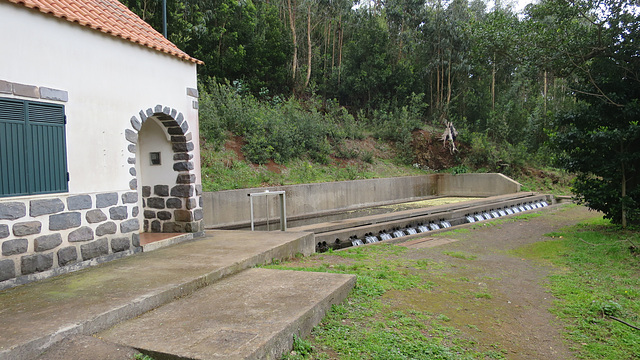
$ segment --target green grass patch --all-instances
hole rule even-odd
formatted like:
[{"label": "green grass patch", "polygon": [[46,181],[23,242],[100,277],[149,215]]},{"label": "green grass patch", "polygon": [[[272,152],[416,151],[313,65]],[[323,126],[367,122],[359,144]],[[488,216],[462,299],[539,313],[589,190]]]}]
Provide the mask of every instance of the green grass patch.
[{"label": "green grass patch", "polygon": [[631,246],[640,244],[640,235],[636,232],[624,231],[602,219],[596,219],[549,234],[550,240],[533,244],[516,249],[513,253],[524,258],[547,261],[557,266],[561,270],[550,277],[550,290],[559,299],[551,311],[560,318],[565,325],[567,339],[571,341],[571,348],[577,352],[580,358],[589,359],[630,359],[640,353],[640,332],[611,318],[613,316],[636,326],[640,325],[640,258],[629,250]]},{"label": "green grass patch", "polygon": [[397,360],[404,359],[488,359],[499,353],[492,349],[488,352],[477,350],[475,341],[460,336],[461,331],[449,325],[451,320],[448,316],[414,309],[392,310],[381,301],[387,292],[415,291],[428,292],[437,285],[430,281],[430,274],[442,268],[443,264],[432,260],[414,260],[403,256],[409,249],[387,243],[375,246],[359,247],[341,251],[329,252],[276,265],[269,265],[268,268],[353,274],[357,276],[357,283],[347,298],[341,305],[334,305],[319,325],[313,330],[311,339],[304,343],[303,351],[295,350],[284,358],[288,360],[301,359],[333,359],[350,360],[373,359]]}]

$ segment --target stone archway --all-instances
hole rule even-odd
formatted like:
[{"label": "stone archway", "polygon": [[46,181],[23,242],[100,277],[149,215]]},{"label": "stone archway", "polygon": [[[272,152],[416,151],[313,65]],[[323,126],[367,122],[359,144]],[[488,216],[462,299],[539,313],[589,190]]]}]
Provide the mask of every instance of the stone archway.
[{"label": "stone archway", "polygon": [[[130,189],[138,191],[141,196],[143,224],[142,228],[144,232],[198,232],[202,230],[202,222],[201,185],[196,184],[195,166],[193,161],[194,153],[193,135],[189,130],[189,125],[182,114],[175,109],[158,105],[154,108],[141,111],[130,119],[131,127],[125,130],[125,137],[129,143],[127,150],[130,154],[128,161],[132,178],[129,184]],[[161,159],[163,175],[144,178],[144,173],[151,173],[159,169],[149,170],[152,148],[149,143],[157,144],[164,155]],[[165,139],[147,140],[159,136]]]}]

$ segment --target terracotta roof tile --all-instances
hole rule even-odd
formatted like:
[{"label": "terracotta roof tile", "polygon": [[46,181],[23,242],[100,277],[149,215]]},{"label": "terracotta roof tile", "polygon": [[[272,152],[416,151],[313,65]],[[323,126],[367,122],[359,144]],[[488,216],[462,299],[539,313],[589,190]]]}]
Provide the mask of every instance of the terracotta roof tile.
[{"label": "terracotta roof tile", "polygon": [[91,28],[174,56],[189,61],[200,64],[204,63],[188,55],[177,47],[117,0],[7,0],[13,3],[23,5],[29,8]]}]

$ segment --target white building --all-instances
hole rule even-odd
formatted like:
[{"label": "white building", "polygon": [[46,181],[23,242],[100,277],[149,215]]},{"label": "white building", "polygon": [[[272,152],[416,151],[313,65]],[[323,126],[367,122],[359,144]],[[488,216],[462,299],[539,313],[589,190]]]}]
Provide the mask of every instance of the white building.
[{"label": "white building", "polygon": [[0,289],[127,255],[140,250],[140,232],[202,232],[202,210],[198,126],[196,65],[202,62],[184,53],[116,0],[0,0],[0,183]]}]

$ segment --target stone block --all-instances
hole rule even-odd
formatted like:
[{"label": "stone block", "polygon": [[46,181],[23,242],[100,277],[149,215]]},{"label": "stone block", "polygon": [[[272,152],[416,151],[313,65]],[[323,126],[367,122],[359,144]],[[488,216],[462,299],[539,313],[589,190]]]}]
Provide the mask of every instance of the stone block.
[{"label": "stone block", "polygon": [[141,235],[133,233],[131,242],[133,247],[140,247],[140,236]]},{"label": "stone block", "polygon": [[196,179],[196,178],[195,174],[180,174],[177,176],[176,183],[179,184],[191,184],[195,183]]},{"label": "stone block", "polygon": [[142,110],[139,112],[140,118],[142,123],[144,123],[148,117],[146,113]]},{"label": "stone block", "polygon": [[135,231],[139,231],[140,227],[140,223],[139,223],[138,219],[132,219],[124,221],[120,224],[120,229],[121,233],[126,233]]},{"label": "stone block", "polygon": [[149,197],[147,200],[147,206],[148,208],[159,209],[165,209],[165,200],[164,198],[156,197]]},{"label": "stone block", "polygon": [[67,207],[69,211],[75,210],[79,210],[90,209],[92,206],[92,200],[90,195],[77,195],[75,196],[70,196],[67,200]]},{"label": "stone block", "polygon": [[50,199],[34,200],[30,201],[30,209],[29,213],[31,217],[35,217],[43,215],[47,215],[57,213],[64,211],[64,204],[61,199],[56,198],[54,199]]},{"label": "stone block", "polygon": [[0,81],[0,93],[3,94],[12,94],[13,90],[12,87],[12,83],[7,81],[1,80]]},{"label": "stone block", "polygon": [[186,208],[190,210],[193,209],[195,209],[197,206],[197,201],[194,197],[186,199]]},{"label": "stone block", "polygon": [[204,201],[202,196],[200,196],[199,199],[199,207],[203,208],[204,206]]},{"label": "stone block", "polygon": [[139,208],[140,207],[136,206],[132,208],[132,217],[137,217],[139,214]]},{"label": "stone block", "polygon": [[184,121],[180,126],[181,129],[183,133],[186,133],[188,131],[189,127],[189,125],[187,121]]},{"label": "stone block", "polygon": [[149,197],[151,194],[151,187],[149,186],[142,186],[142,194],[143,198]]},{"label": "stone block", "polygon": [[194,220],[192,211],[186,210],[176,210],[175,209],[174,214],[175,221],[182,222],[190,222]]},{"label": "stone block", "polygon": [[137,144],[138,140],[138,133],[129,129],[125,129],[125,139],[131,143],[136,144]]},{"label": "stone block", "polygon": [[36,98],[36,99],[40,97],[39,91],[37,86],[27,85],[23,84],[13,83],[13,94],[19,96],[34,98]]},{"label": "stone block", "polygon": [[195,232],[201,231],[200,228],[200,222],[191,222],[187,223],[184,223],[184,232],[192,233]]},{"label": "stone block", "polygon": [[109,210],[111,220],[123,220],[128,218],[128,210],[126,206],[114,206],[116,207],[111,207]]},{"label": "stone block", "polygon": [[193,100],[195,101],[192,101],[192,108],[197,110],[198,108],[199,110],[199,102],[197,100]]},{"label": "stone block", "polygon": [[4,241],[2,244],[2,256],[9,256],[23,253],[27,252],[28,248],[28,239],[14,239],[12,240]]},{"label": "stone block", "polygon": [[115,234],[117,231],[117,226],[115,222],[110,221],[103,224],[102,224],[97,227],[95,232],[98,237],[110,234]]},{"label": "stone block", "polygon": [[162,230],[162,226],[160,221],[159,220],[155,220],[151,222],[151,232],[155,232],[155,233],[163,231]]},{"label": "stone block", "polygon": [[109,254],[109,246],[107,238],[102,238],[87,244],[81,245],[81,255],[83,260],[88,260]]},{"label": "stone block", "polygon": [[9,228],[8,225],[4,224],[0,224],[0,239],[8,237],[10,234]]},{"label": "stone block", "polygon": [[24,275],[33,274],[33,273],[45,271],[49,269],[53,266],[53,252],[48,254],[38,254],[28,255],[22,256],[21,261],[21,273]]},{"label": "stone block", "polygon": [[111,248],[113,253],[121,252],[129,249],[131,244],[130,245],[131,241],[130,239],[126,237],[121,237],[123,238],[115,238],[111,240]]},{"label": "stone block", "polygon": [[152,210],[146,210],[145,208],[144,213],[144,218],[147,219],[155,219],[156,217],[156,212]]},{"label": "stone block", "polygon": [[180,127],[176,126],[175,127],[171,127],[167,128],[167,132],[171,135],[184,135],[184,133]]},{"label": "stone block", "polygon": [[30,221],[26,222],[15,223],[12,228],[14,236],[26,236],[40,233],[42,225],[40,221]]},{"label": "stone block", "polygon": [[156,105],[154,109],[154,113],[161,113],[163,109],[163,106],[158,104],[159,105]]},{"label": "stone block", "polygon": [[0,282],[3,281],[14,278],[16,277],[15,266],[15,264],[13,260],[8,259],[6,260],[0,260]]},{"label": "stone block", "polygon": [[129,170],[130,175],[132,176],[136,176],[137,173],[135,167],[131,167]]},{"label": "stone block", "polygon": [[187,161],[192,159],[193,157],[193,155],[188,153],[174,153],[173,158],[174,161]]},{"label": "stone block", "polygon": [[168,198],[166,202],[166,207],[172,209],[181,209],[182,207],[182,199],[178,198]]},{"label": "stone block", "polygon": [[71,242],[76,242],[89,241],[94,239],[94,233],[92,229],[89,227],[85,226],[80,228],[69,233],[68,237],[68,241]]},{"label": "stone block", "polygon": [[62,242],[62,236],[58,233],[49,235],[45,235],[38,237],[34,240],[34,248],[36,252],[41,252],[53,249],[60,245]]},{"label": "stone block", "polygon": [[40,87],[39,90],[41,99],[53,100],[55,101],[68,102],[68,92],[66,91],[55,89],[48,88],[44,87]]},{"label": "stone block", "polygon": [[202,186],[201,184],[197,184],[196,186],[195,184],[195,190],[196,196],[198,196],[202,195]]},{"label": "stone block", "polygon": [[184,115],[181,113],[179,113],[176,118],[175,117],[177,123],[180,124],[184,121]]},{"label": "stone block", "polygon": [[131,157],[127,159],[127,163],[133,165],[137,164],[136,163],[136,159],[135,157]]},{"label": "stone block", "polygon": [[172,216],[171,212],[167,211],[159,211],[157,214],[157,218],[160,220],[170,220]]},{"label": "stone block", "polygon": [[132,118],[131,116],[130,122],[132,126],[136,131],[140,131],[142,123],[138,120],[138,118],[134,116]]},{"label": "stone block", "polygon": [[137,179],[132,179],[129,183],[129,189],[132,190],[137,190]]},{"label": "stone block", "polygon": [[78,257],[77,251],[76,247],[72,246],[68,246],[61,249],[57,251],[58,259],[58,265],[61,267],[77,261]]},{"label": "stone block", "polygon": [[149,232],[149,220],[144,220],[143,223],[144,228],[144,232]]},{"label": "stone block", "polygon": [[118,195],[116,192],[114,192],[110,193],[96,194],[96,207],[99,208],[103,208],[115,205],[118,203]]},{"label": "stone block", "polygon": [[4,203],[0,203],[0,220],[15,220],[20,218],[26,216],[26,207],[24,203],[18,202],[6,202]]},{"label": "stone block", "polygon": [[181,162],[177,162],[173,164],[173,170],[176,171],[189,171],[194,170],[194,164],[190,161],[183,161]]},{"label": "stone block", "polygon": [[174,143],[187,143],[186,136],[182,135],[174,135],[176,136],[171,136],[171,142]]},{"label": "stone block", "polygon": [[174,197],[184,198],[188,198],[193,196],[194,192],[194,187],[190,185],[175,185],[171,190],[170,195]]},{"label": "stone block", "polygon": [[184,227],[182,224],[174,222],[165,222],[162,226],[162,232],[169,233],[180,233],[184,232]]},{"label": "stone block", "polygon": [[187,87],[187,95],[193,97],[198,98],[199,96],[198,90],[195,88],[193,88]]},{"label": "stone block", "polygon": [[191,141],[187,143],[173,143],[172,146],[173,151],[177,153],[184,152],[189,152],[194,150],[194,145]]},{"label": "stone block", "polygon": [[138,193],[136,192],[129,192],[122,194],[122,203],[124,204],[137,203],[138,199]]},{"label": "stone block", "polygon": [[90,223],[97,223],[105,221],[108,219],[106,215],[103,211],[98,209],[94,209],[87,212],[86,217],[87,222]]},{"label": "stone block", "polygon": [[135,154],[137,150],[137,146],[134,144],[129,144],[127,147],[127,149],[130,153]]},{"label": "stone block", "polygon": [[203,210],[199,208],[199,209],[194,210],[194,220],[198,221],[203,219]]},{"label": "stone block", "polygon": [[68,212],[64,213],[52,215],[49,216],[49,230],[64,230],[73,228],[81,226],[81,212]]},{"label": "stone block", "polygon": [[164,197],[169,196],[169,186],[167,185],[155,185],[154,188],[154,193],[156,196],[160,196]]}]

